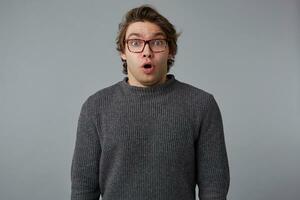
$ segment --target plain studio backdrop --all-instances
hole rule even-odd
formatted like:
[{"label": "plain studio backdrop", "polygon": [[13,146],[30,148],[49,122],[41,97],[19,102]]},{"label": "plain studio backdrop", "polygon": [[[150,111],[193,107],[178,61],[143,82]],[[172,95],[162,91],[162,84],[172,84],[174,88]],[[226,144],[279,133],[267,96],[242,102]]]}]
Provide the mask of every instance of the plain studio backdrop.
[{"label": "plain studio backdrop", "polygon": [[213,94],[219,104],[222,114],[231,175],[231,181],[228,200],[299,200],[300,176],[300,158],[299,154],[300,136],[299,126],[300,122],[300,3],[295,0],[277,0],[173,1],[108,1],[26,0],[0,0],[0,191],[0,200],[37,200],[70,199],[70,175],[71,162],[75,141],[77,121],[82,103],[91,94],[123,79],[121,63],[115,44],[118,24],[125,12],[134,7],[149,3],[170,20],[182,34],[178,41],[179,48],[175,63],[171,71],[177,79],[205,90]]}]

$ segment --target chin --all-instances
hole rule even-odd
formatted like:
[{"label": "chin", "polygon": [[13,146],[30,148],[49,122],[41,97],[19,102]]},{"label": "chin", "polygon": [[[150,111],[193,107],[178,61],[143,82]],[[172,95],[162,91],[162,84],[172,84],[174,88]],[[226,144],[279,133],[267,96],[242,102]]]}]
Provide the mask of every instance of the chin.
[{"label": "chin", "polygon": [[145,84],[149,85],[150,86],[156,85],[161,83],[163,79],[161,76],[160,78],[154,77],[150,77],[152,78],[148,78],[146,82],[145,80]]}]

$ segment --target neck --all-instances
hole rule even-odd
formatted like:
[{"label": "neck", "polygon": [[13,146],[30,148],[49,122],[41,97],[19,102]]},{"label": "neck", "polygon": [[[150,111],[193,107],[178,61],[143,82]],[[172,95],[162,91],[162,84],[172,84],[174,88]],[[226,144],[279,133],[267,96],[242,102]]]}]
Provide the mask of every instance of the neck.
[{"label": "neck", "polygon": [[167,75],[165,75],[162,79],[157,81],[158,82],[146,82],[142,83],[138,81],[134,78],[128,74],[128,84],[132,86],[142,87],[146,88],[151,87],[165,83],[168,79]]}]

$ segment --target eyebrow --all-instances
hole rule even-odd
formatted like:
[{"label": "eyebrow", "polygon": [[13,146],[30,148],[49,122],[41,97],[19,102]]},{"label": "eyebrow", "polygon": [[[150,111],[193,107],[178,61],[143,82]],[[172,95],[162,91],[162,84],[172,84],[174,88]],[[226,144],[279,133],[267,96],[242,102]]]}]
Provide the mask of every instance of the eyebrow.
[{"label": "eyebrow", "polygon": [[[160,36],[164,36],[166,35],[162,32],[158,32],[156,33],[155,33],[151,36],[153,37]],[[142,35],[138,33],[130,33],[128,36],[128,38],[132,36],[142,37]]]}]

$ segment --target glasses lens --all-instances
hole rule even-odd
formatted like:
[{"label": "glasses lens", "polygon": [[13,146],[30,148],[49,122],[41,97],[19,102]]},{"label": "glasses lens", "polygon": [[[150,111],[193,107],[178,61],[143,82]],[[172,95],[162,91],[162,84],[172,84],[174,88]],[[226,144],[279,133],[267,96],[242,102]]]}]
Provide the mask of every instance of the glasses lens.
[{"label": "glasses lens", "polygon": [[127,42],[129,50],[133,52],[141,52],[144,46],[144,42],[143,40],[135,39],[129,39],[131,40],[127,40],[129,41]]},{"label": "glasses lens", "polygon": [[166,47],[166,40],[162,39],[153,39],[155,40],[151,40],[150,43],[151,49],[155,52],[164,51]]}]

